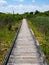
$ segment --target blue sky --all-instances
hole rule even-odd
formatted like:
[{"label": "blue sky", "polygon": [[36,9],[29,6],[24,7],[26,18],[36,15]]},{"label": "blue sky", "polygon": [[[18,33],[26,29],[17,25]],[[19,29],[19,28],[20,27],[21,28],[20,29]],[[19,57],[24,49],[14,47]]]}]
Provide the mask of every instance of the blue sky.
[{"label": "blue sky", "polygon": [[15,14],[16,13],[21,13],[33,11],[37,10],[41,11],[45,11],[49,10],[49,0],[0,0],[0,12],[12,13],[14,9]]}]

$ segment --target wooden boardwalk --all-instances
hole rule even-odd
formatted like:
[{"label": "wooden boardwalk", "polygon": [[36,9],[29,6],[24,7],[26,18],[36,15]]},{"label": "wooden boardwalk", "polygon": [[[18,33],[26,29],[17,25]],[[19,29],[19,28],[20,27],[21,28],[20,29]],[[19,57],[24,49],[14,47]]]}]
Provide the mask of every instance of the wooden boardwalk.
[{"label": "wooden boardwalk", "polygon": [[8,62],[7,65],[48,65],[46,64],[43,63],[43,59],[42,58],[38,52],[38,50],[36,46],[36,44],[34,38],[31,34],[30,29],[29,30],[28,25],[26,19],[23,19],[21,29],[20,27],[20,32],[19,32],[17,40],[15,41],[15,45],[14,46],[11,54]]}]

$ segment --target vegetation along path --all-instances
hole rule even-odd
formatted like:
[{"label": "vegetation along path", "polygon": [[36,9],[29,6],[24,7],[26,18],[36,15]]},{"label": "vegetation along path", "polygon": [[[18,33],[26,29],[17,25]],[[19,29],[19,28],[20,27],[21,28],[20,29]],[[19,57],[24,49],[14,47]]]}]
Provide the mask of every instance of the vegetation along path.
[{"label": "vegetation along path", "polygon": [[31,32],[28,26],[26,19],[23,19],[21,29],[20,27],[20,32],[19,32],[16,42],[15,40],[15,44],[12,51],[9,59],[7,65],[47,65],[46,61],[44,60],[43,55],[42,56],[39,52],[39,49],[38,49],[36,41],[33,34],[31,34]]}]

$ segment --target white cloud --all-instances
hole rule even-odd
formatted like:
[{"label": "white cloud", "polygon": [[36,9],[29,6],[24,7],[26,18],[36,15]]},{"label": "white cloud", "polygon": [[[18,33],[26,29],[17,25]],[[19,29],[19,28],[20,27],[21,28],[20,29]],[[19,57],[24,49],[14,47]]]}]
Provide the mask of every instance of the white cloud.
[{"label": "white cloud", "polygon": [[13,0],[19,2],[23,2],[25,0]]},{"label": "white cloud", "polygon": [[38,7],[40,8],[37,10],[44,12],[44,11],[48,11],[49,9],[49,5],[43,5]]},{"label": "white cloud", "polygon": [[[7,6],[0,7],[0,10],[1,12],[10,12],[10,13],[13,13],[13,9],[15,13],[24,13],[24,12],[30,12],[31,11],[39,10],[39,11],[46,11],[49,10],[49,5],[42,5],[41,7],[40,6],[34,6],[34,5],[22,5],[21,3],[20,5],[7,5]],[[41,8],[42,7],[42,8]]]},{"label": "white cloud", "polygon": [[6,9],[6,12],[13,12],[14,9],[15,13],[21,13],[33,11],[38,8],[38,7],[31,5],[25,5],[19,4],[21,5],[9,5],[5,7],[4,12]]},{"label": "white cloud", "polygon": [[7,4],[7,1],[3,0],[0,0],[0,4]]},{"label": "white cloud", "polygon": [[35,2],[35,0],[32,0],[32,2]]}]

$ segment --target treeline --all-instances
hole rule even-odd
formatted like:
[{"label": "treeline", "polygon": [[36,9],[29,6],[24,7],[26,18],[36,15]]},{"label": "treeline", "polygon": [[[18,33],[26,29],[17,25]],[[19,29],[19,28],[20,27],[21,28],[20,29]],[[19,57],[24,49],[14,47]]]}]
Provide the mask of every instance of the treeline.
[{"label": "treeline", "polygon": [[49,11],[41,12],[37,10],[34,12],[27,12],[23,14],[23,16],[28,18],[36,16],[49,16]]},{"label": "treeline", "polygon": [[19,14],[10,14],[0,13],[0,27],[3,27],[7,25],[7,24],[11,24],[22,19],[22,16]]}]

